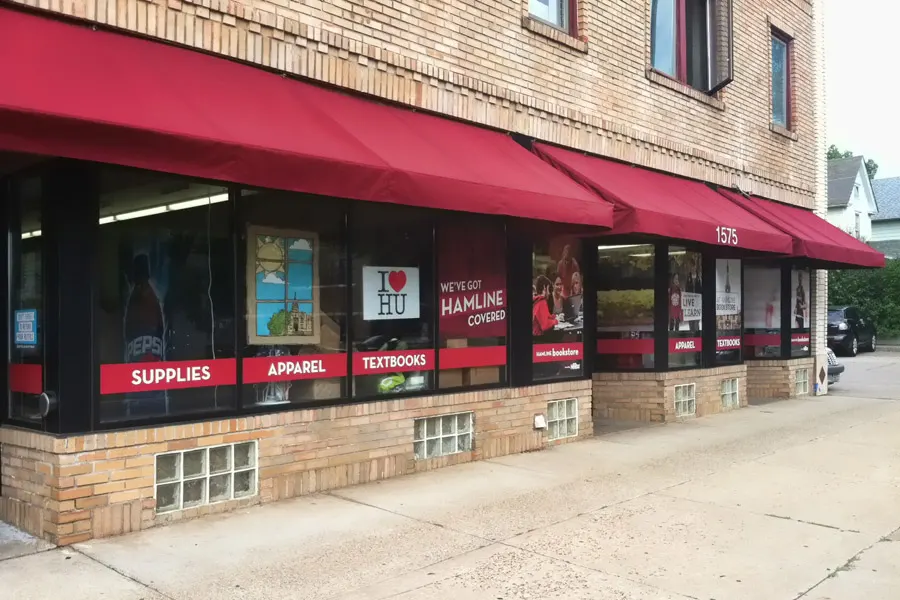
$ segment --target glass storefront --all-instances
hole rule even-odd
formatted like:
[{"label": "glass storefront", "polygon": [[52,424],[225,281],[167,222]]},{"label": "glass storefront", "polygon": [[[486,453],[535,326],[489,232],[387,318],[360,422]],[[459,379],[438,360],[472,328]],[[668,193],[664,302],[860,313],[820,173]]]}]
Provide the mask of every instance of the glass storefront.
[{"label": "glass storefront", "polygon": [[655,247],[651,245],[622,245],[618,246],[598,246],[597,251],[597,320],[596,365],[599,370],[652,370],[655,366],[654,336],[655,310]]}]

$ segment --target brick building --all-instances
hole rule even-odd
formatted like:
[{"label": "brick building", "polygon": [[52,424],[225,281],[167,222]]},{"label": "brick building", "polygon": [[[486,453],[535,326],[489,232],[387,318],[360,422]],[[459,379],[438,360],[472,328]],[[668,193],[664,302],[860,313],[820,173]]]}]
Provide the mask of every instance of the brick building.
[{"label": "brick building", "polygon": [[60,545],[146,528],[170,521],[492,456],[534,450],[591,435],[595,418],[665,421],[739,408],[750,398],[823,393],[826,268],[880,266],[884,258],[820,220],[825,207],[821,2],[698,0],[508,0],[487,5],[475,2],[88,0],[19,3],[0,1],[0,55],[16,57],[0,64],[0,177],[7,227],[7,393],[0,406],[0,518]]}]

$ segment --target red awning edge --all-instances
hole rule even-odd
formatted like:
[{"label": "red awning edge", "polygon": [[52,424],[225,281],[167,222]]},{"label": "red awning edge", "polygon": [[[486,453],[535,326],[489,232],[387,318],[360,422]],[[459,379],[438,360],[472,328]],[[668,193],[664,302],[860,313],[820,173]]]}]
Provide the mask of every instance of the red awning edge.
[{"label": "red awning edge", "polygon": [[750,196],[731,190],[721,188],[717,190],[726,198],[792,237],[793,241],[792,256],[807,258],[818,263],[820,268],[881,268],[885,266],[885,258],[883,254],[831,224],[811,211],[798,207],[784,204],[754,196]]},{"label": "red awning edge", "polygon": [[718,246],[733,247],[755,252],[790,254],[792,247],[792,239],[779,229],[723,198],[704,183],[536,142],[533,151],[539,156],[600,196],[614,206],[613,228],[606,235],[645,234]]},{"label": "red awning edge", "polygon": [[0,62],[0,150],[87,160],[240,184],[337,197],[599,227],[611,227],[613,207],[534,156],[506,134],[360,98],[192,50],[32,14],[0,6],[0,56],[16,58]]}]

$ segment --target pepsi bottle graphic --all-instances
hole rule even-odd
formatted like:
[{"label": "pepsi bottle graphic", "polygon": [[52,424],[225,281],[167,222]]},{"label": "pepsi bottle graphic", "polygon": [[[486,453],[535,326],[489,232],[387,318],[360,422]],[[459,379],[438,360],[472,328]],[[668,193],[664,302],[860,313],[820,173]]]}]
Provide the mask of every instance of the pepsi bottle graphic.
[{"label": "pepsi bottle graphic", "polygon": [[[132,285],[126,305],[124,318],[125,348],[125,363],[152,363],[165,361],[165,325],[163,313],[158,296],[150,280],[151,276],[149,258],[147,254],[142,253],[134,256],[132,266]],[[129,416],[164,414],[166,410],[166,391],[148,391],[127,393],[125,402]]]}]

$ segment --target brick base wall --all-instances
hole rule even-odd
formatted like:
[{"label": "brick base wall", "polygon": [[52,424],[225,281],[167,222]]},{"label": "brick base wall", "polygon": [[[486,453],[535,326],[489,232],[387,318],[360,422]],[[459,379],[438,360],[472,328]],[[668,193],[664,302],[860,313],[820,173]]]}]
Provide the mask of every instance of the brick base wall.
[{"label": "brick base wall", "polygon": [[814,368],[815,361],[813,357],[786,360],[760,360],[747,362],[748,389],[747,393],[751,399],[793,399],[797,397],[796,387],[797,371],[805,369],[809,369],[809,395],[813,395],[816,378]]},{"label": "brick base wall", "polygon": [[[593,430],[590,380],[536,386],[374,402],[181,425],[59,438],[47,434],[8,427],[0,428],[0,459],[2,463],[2,491],[0,519],[53,543],[63,545],[140,530],[171,521],[357,484],[459,463],[534,450],[592,435]],[[160,453],[240,442],[258,439],[258,496],[157,515],[155,495],[155,456]],[[415,460],[413,445],[414,419],[467,411],[475,412],[473,451],[427,460]],[[534,415],[547,413],[547,401],[578,398],[578,436],[550,442],[546,430],[534,430]]]},{"label": "brick base wall", "polygon": [[658,373],[600,373],[594,375],[594,418],[633,421],[666,422],[675,420],[675,386],[696,383],[696,416],[700,416],[718,413],[724,410],[721,399],[722,384],[725,379],[737,378],[740,407],[747,405],[747,371],[746,364],[708,369],[699,369]]}]

